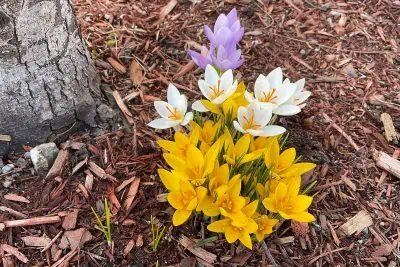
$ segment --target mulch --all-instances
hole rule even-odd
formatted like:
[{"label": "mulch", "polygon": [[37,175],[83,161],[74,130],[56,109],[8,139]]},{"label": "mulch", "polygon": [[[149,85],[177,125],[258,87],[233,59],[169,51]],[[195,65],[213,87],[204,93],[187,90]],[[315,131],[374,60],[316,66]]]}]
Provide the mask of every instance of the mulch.
[{"label": "mulch", "polygon": [[[318,220],[308,225],[285,222],[265,241],[279,266],[397,266],[400,262],[400,180],[377,167],[372,152],[376,150],[397,156],[400,149],[395,139],[388,143],[381,119],[382,112],[390,115],[396,130],[400,132],[400,2],[388,0],[358,1],[289,0],[279,1],[257,0],[202,0],[107,1],[73,0],[82,34],[100,74],[104,96],[109,99],[124,120],[119,130],[93,136],[88,133],[75,135],[61,145],[67,158],[46,178],[35,176],[30,165],[0,176],[1,181],[12,175],[15,179],[10,187],[0,189],[0,223],[7,226],[0,234],[0,256],[5,267],[28,260],[27,266],[157,266],[268,266],[272,266],[260,244],[256,244],[252,252],[237,244],[229,245],[220,237],[215,241],[192,247],[200,239],[211,236],[197,215],[184,225],[176,228],[171,227],[172,209],[163,197],[165,191],[155,171],[163,164],[160,150],[154,142],[160,138],[171,138],[172,131],[154,131],[145,125],[156,116],[152,102],[166,97],[166,88],[169,82],[173,83],[192,100],[199,96],[196,83],[202,72],[187,57],[186,48],[196,49],[206,42],[202,27],[204,23],[212,25],[219,14],[236,7],[246,32],[241,47],[246,62],[236,73],[251,87],[257,76],[280,66],[291,80],[306,78],[306,89],[314,93],[302,113],[279,121],[290,131],[289,146],[294,146],[303,158],[318,164],[314,172],[303,177],[304,185],[316,179],[317,183],[311,192],[316,195],[310,211]],[[91,206],[103,215],[102,200],[107,197],[111,205],[113,247],[108,247],[91,211]],[[152,252],[151,216],[167,228],[156,252]],[[53,216],[51,223],[32,226],[8,227],[7,222]],[[23,154],[3,159],[3,163],[15,163]]]}]

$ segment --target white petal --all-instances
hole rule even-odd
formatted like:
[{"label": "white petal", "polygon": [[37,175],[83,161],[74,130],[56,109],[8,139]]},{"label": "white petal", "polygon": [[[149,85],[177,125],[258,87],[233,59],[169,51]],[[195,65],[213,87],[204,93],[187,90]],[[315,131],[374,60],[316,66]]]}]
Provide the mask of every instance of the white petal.
[{"label": "white petal", "polygon": [[288,84],[283,85],[277,89],[277,98],[274,102],[278,105],[280,105],[284,103],[290,99],[293,96],[296,89],[296,87],[294,84],[290,83]]},{"label": "white petal", "polygon": [[270,92],[271,88],[267,78],[264,75],[260,74],[256,80],[254,90],[255,97],[258,99],[260,99],[264,98],[264,93],[267,94]]},{"label": "white petal", "polygon": [[200,100],[196,101],[192,104],[192,109],[200,112],[208,112],[208,109],[202,104]]},{"label": "white petal", "polygon": [[148,126],[153,127],[151,128],[161,129],[165,129],[173,127],[179,124],[179,121],[175,121],[163,118],[159,118],[154,120],[149,123],[148,122]]},{"label": "white petal", "polygon": [[248,133],[253,136],[263,136],[263,131],[260,130],[248,129],[247,132]]},{"label": "white petal", "polygon": [[287,77],[283,82],[283,84],[291,83],[290,82],[290,81]]},{"label": "white petal", "polygon": [[274,110],[273,109],[273,113],[278,115],[285,116],[289,116],[294,115],[300,112],[301,112],[301,108],[295,105],[291,105],[285,104],[280,106]]},{"label": "white petal", "polygon": [[262,132],[262,135],[259,136],[263,136],[266,137],[275,136],[283,133],[287,130],[285,128],[280,126],[274,125],[269,125],[259,130]]},{"label": "white petal", "polygon": [[181,95],[180,98],[179,107],[177,107],[180,112],[184,114],[187,112],[187,108],[188,104],[187,97],[185,95]]},{"label": "white petal", "polygon": [[305,78],[301,79],[295,82],[294,84],[296,85],[296,89],[295,94],[296,94],[300,93],[303,89],[305,85]]},{"label": "white petal", "polygon": [[247,132],[240,126],[240,125],[237,121],[233,121],[234,128],[240,132],[245,133]]},{"label": "white petal", "polygon": [[244,118],[246,115],[247,117],[247,109],[244,107],[242,106],[238,108],[238,120],[240,125],[243,126],[247,123],[245,121]]},{"label": "white petal", "polygon": [[233,73],[231,69],[225,71],[222,75],[220,79],[221,81],[221,87],[225,90],[226,90],[232,86],[233,80]]},{"label": "white petal", "polygon": [[311,92],[307,91],[304,91],[300,92],[300,93],[293,96],[292,99],[291,103],[297,105],[301,104],[302,103],[306,100],[311,96]]},{"label": "white petal", "polygon": [[211,102],[216,105],[221,105],[229,96],[225,93],[212,100]]},{"label": "white petal", "polygon": [[272,111],[270,110],[268,110],[254,109],[254,124],[260,125],[260,127],[263,127],[268,124],[271,119],[272,115]]},{"label": "white petal", "polygon": [[279,67],[269,73],[266,78],[267,78],[272,89],[273,88],[277,88],[281,86],[282,84],[283,78],[282,69]]},{"label": "white petal", "polygon": [[205,74],[205,81],[209,84],[214,86],[217,85],[217,82],[220,78],[216,70],[212,65],[208,64],[206,67]]},{"label": "white petal", "polygon": [[253,102],[255,99],[251,93],[247,91],[246,92],[245,90],[244,95],[246,99],[249,103]]},{"label": "white petal", "polygon": [[168,102],[172,107],[176,107],[179,108],[179,104],[181,100],[180,95],[180,93],[176,87],[171,83],[170,83],[168,87],[167,94],[167,98]]},{"label": "white petal", "polygon": [[172,112],[173,108],[169,103],[168,103],[164,101],[155,101],[154,104],[154,106],[156,110],[159,114],[160,116],[164,118],[168,118],[171,114],[170,109]]},{"label": "white petal", "polygon": [[212,92],[211,92],[210,88],[210,84],[209,84],[204,80],[199,80],[198,83],[199,88],[203,95],[204,96],[209,100],[211,99]]},{"label": "white petal", "polygon": [[278,106],[276,104],[263,102],[259,102],[260,109],[263,110],[269,110],[271,111],[277,108]]},{"label": "white petal", "polygon": [[192,112],[188,112],[185,116],[183,120],[180,124],[184,126],[188,124],[193,118],[193,114]]},{"label": "white petal", "polygon": [[237,87],[237,81],[234,81],[236,82],[232,85],[226,90],[226,88],[222,88],[226,91],[220,96],[219,96],[211,102],[217,105],[218,105],[222,104],[225,100],[232,96],[235,92]]}]

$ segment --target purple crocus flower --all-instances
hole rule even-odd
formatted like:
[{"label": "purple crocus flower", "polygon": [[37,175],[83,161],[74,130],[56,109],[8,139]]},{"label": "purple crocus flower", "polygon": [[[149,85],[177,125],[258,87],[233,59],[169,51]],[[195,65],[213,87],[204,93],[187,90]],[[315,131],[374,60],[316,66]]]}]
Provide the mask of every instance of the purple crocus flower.
[{"label": "purple crocus flower", "polygon": [[241,56],[241,51],[240,49],[236,49],[236,44],[232,44],[229,46],[223,46],[221,45],[216,49],[211,48],[211,52],[212,51],[210,55],[212,60],[212,64],[216,66],[221,70],[224,71],[230,69],[234,70],[238,68],[242,65],[244,61],[242,57]]},{"label": "purple crocus flower", "polygon": [[219,15],[216,22],[214,26],[214,31],[207,25],[204,26],[204,30],[207,37],[211,43],[214,47],[218,47],[222,44],[224,46],[232,42],[237,43],[241,40],[244,34],[244,28],[240,24],[236,9],[232,9],[228,15],[223,14]]},{"label": "purple crocus flower", "polygon": [[196,52],[192,50],[188,50],[188,53],[192,59],[195,63],[195,64],[199,66],[200,68],[205,69],[208,64],[212,64],[212,60],[211,58],[210,51],[204,46],[202,46],[201,49],[200,53]]}]

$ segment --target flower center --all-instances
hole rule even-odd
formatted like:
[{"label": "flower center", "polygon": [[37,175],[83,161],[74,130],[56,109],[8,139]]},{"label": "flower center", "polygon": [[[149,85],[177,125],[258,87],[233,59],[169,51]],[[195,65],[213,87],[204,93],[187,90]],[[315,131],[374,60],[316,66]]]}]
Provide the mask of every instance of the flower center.
[{"label": "flower center", "polygon": [[259,100],[262,102],[271,102],[277,98],[276,89],[274,88],[268,93],[263,92],[264,97]]},{"label": "flower center", "polygon": [[168,107],[166,107],[168,111],[171,114],[167,117],[171,120],[179,121],[183,120],[184,116],[185,115],[176,108],[173,108],[171,111],[171,108],[167,106]]},{"label": "flower center", "polygon": [[244,126],[244,128],[245,130],[250,129],[256,130],[260,128],[262,126],[258,124],[254,124],[254,120],[255,118],[254,114],[254,110],[252,110],[252,114],[249,118],[246,116],[243,117],[246,123]]},{"label": "flower center", "polygon": [[233,203],[232,199],[228,196],[222,196],[222,201],[220,203],[220,207],[224,208],[227,212],[231,212],[233,209]]},{"label": "flower center", "polygon": [[195,197],[195,196],[194,192],[189,191],[185,191],[183,192],[182,193],[182,202],[184,206],[187,206]]},{"label": "flower center", "polygon": [[222,95],[224,92],[225,91],[221,88],[220,84],[221,86],[221,80],[218,80],[217,82],[217,86],[209,86],[209,90],[210,89],[212,93],[211,98],[213,100],[218,97]]}]

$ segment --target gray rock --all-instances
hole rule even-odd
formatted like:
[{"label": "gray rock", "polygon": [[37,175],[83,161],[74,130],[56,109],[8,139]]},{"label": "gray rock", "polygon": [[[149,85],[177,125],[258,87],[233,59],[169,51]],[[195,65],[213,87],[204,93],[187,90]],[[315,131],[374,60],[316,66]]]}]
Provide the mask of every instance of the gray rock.
[{"label": "gray rock", "polygon": [[37,146],[30,151],[31,153],[31,159],[34,166],[36,172],[41,176],[45,176],[48,170],[50,169],[54,162],[59,152],[59,150],[56,145],[55,143],[47,143]]},{"label": "gray rock", "polygon": [[113,120],[115,112],[114,113],[113,109],[108,106],[104,104],[101,104],[97,109],[97,113],[100,120],[100,121],[105,122],[107,122]]},{"label": "gray rock", "polygon": [[22,158],[20,158],[14,163],[20,168],[24,168],[28,165],[28,161],[25,159],[21,157]]},{"label": "gray rock", "polygon": [[11,176],[6,176],[5,179],[2,184],[4,188],[8,188],[11,187],[12,183],[14,182],[14,178]]},{"label": "gray rock", "polygon": [[15,165],[13,164],[8,164],[2,167],[2,173],[5,174],[11,171],[15,168]]}]

